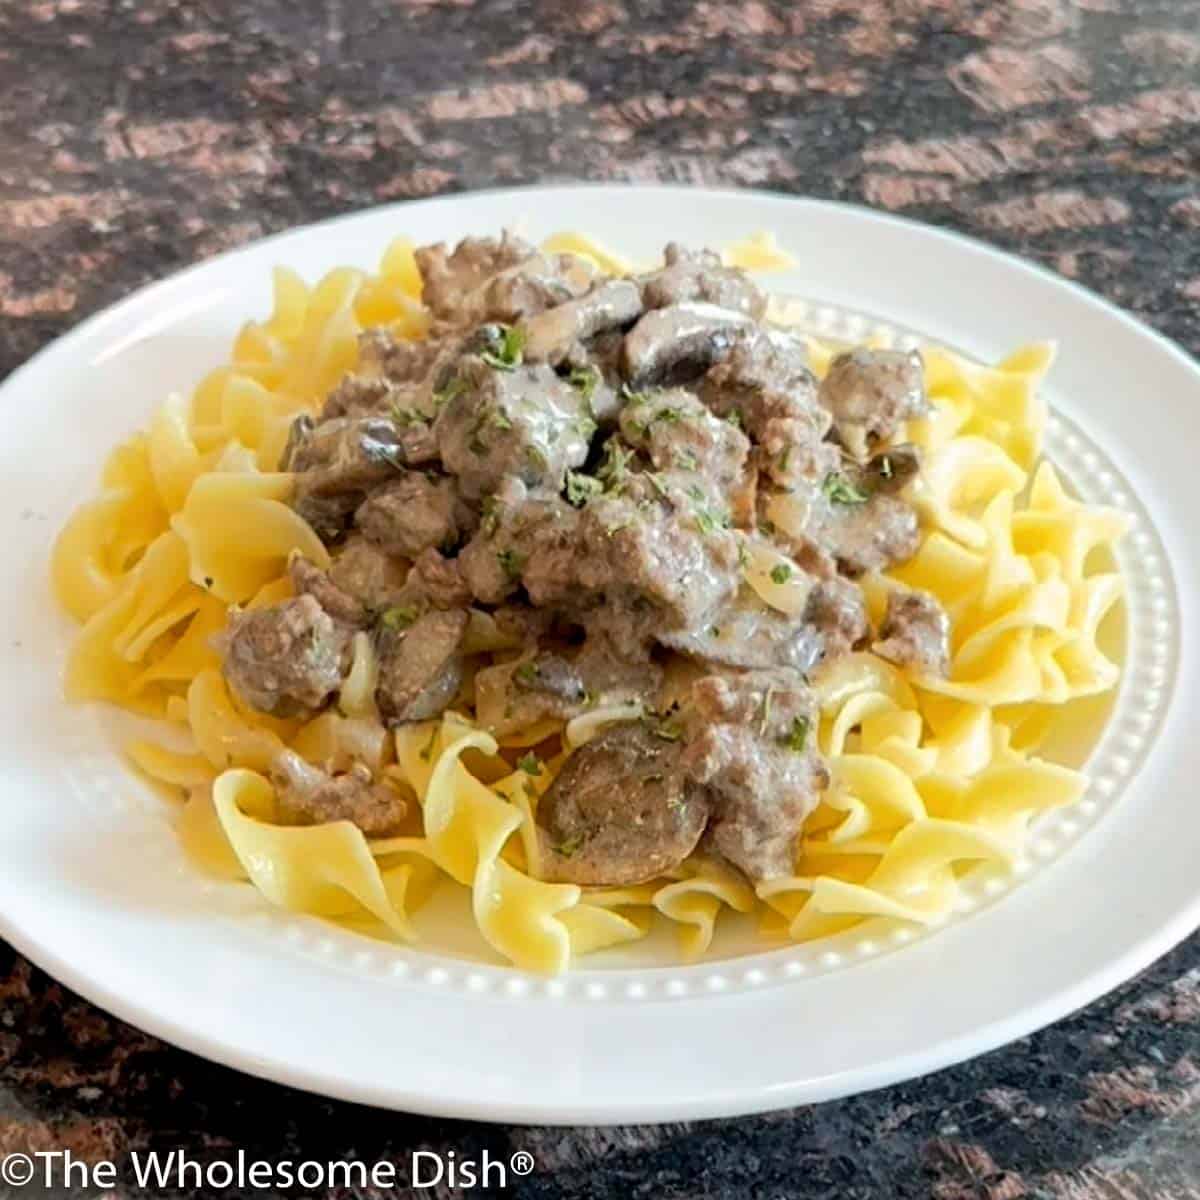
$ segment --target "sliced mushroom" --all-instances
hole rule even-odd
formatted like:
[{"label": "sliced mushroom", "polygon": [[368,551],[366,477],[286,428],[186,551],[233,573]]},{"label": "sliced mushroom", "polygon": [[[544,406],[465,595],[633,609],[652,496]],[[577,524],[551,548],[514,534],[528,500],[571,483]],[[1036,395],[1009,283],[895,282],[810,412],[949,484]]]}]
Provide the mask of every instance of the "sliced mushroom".
[{"label": "sliced mushroom", "polygon": [[615,724],[570,755],[551,787],[539,800],[538,813],[542,874],[545,879],[587,885],[622,886],[650,880],[679,865],[694,849],[710,816],[706,791],[686,780],[679,767],[679,745],[639,721]]},{"label": "sliced mushroom", "polygon": [[385,631],[381,641],[376,702],[381,713],[389,725],[428,719],[439,715],[450,705],[462,684],[465,670],[461,645],[468,623],[468,614],[463,610],[435,611],[422,615],[408,630]]},{"label": "sliced mushroom", "polygon": [[546,310],[526,320],[523,326],[525,334],[524,353],[527,360],[557,363],[564,358],[574,343],[632,323],[643,311],[640,291],[636,284],[626,279],[614,279],[603,282],[586,295]]},{"label": "sliced mushroom", "polygon": [[645,314],[625,338],[622,351],[622,368],[632,387],[679,382],[702,373],[729,353],[739,330],[753,326],[754,320],[745,314],[709,304],[688,302],[654,310]]}]

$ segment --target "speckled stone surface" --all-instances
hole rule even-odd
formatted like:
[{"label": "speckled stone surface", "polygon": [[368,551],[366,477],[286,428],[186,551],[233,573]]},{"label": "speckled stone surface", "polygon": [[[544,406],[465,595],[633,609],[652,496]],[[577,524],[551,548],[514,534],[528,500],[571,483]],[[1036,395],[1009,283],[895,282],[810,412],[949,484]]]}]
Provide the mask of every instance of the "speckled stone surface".
[{"label": "speckled stone surface", "polygon": [[[507,183],[590,179],[760,186],[861,202],[963,230],[1036,259],[1099,290],[1196,351],[1200,348],[1200,6],[1188,0],[809,0],[797,4],[690,0],[510,0],[0,0],[0,377],[80,319],[150,279],[271,231],[383,201]],[[75,998],[0,943],[0,1153],[62,1148],[95,1162],[147,1148],[184,1149],[197,1161],[232,1158],[395,1159],[404,1178],[412,1149],[455,1149],[459,1158],[531,1150],[539,1168],[509,1193],[533,1197],[933,1197],[937,1200],[1194,1200],[1200,1196],[1200,940],[1193,939],[1122,990],[1037,1036],[921,1082],[842,1102],[731,1122],[583,1131],[489,1127],[375,1112],[306,1096],[213,1066],[157,1042]],[[139,1194],[127,1177],[110,1196]]]}]

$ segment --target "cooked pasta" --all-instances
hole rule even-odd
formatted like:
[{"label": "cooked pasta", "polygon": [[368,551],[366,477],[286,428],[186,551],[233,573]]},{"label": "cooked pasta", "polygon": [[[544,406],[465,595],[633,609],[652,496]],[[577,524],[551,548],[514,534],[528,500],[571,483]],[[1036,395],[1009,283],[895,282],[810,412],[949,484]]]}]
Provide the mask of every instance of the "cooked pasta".
[{"label": "cooked pasta", "polygon": [[[320,570],[331,566],[326,541],[293,500],[295,476],[279,467],[296,417],[313,413],[358,361],[362,331],[383,326],[400,339],[421,339],[432,324],[412,243],[397,238],[374,274],[339,268],[311,287],[286,268],[276,271],[274,310],[237,336],[229,363],[213,370],[188,398],[170,395],[150,424],[109,455],[98,496],[79,507],[59,536],[51,563],[54,591],[81,627],[66,665],[68,697],[104,701],[184,727],[186,749],[140,739],[127,746],[132,764],[180,799],[179,834],[198,869],[251,883],[272,903],[383,937],[419,941],[417,914],[437,886],[458,886],[469,899],[471,918],[494,955],[525,969],[556,973],[584,954],[638,940],[659,920],[675,926],[686,958],[708,952],[723,912],[758,913],[764,935],[811,941],[871,919],[931,926],[955,911],[964,874],[974,863],[1015,864],[1039,815],[1079,798],[1084,777],[1035,754],[1054,722],[1073,701],[1113,688],[1120,668],[1101,648],[1101,627],[1121,595],[1121,578],[1100,555],[1125,529],[1121,513],[1079,503],[1040,454],[1047,413],[1037,390],[1054,354],[1046,343],[1023,347],[995,366],[982,366],[938,346],[921,350],[929,408],[888,435],[886,446],[915,445],[923,458],[909,495],[921,521],[915,554],[860,579],[873,625],[880,623],[893,591],[916,589],[937,599],[950,620],[946,671],[896,663],[866,648],[845,654],[812,673],[819,718],[813,733],[829,780],[795,845],[793,871],[756,882],[702,847],[652,880],[604,887],[552,881],[537,826],[538,807],[572,753],[648,712],[637,698],[510,728],[481,681],[439,716],[386,727],[375,699],[381,667],[373,637],[358,631],[334,706],[315,714],[269,715],[246,702],[222,675],[219,641],[230,612],[253,614],[294,597],[288,566],[299,555]],[[344,819],[297,823],[271,783],[272,767],[287,750],[328,771],[362,769],[391,795],[402,822],[381,836]],[[811,589],[781,549],[759,541],[747,546],[739,570],[759,603],[792,619],[805,613]],[[473,609],[463,645],[476,664],[510,662],[517,642],[491,612]],[[577,256],[603,275],[627,275],[631,263],[579,233],[548,238],[544,250]],[[760,234],[726,250],[725,264],[757,271],[792,265],[771,238]],[[802,498],[782,488],[766,503],[765,518],[799,540],[807,517]],[[841,348],[809,340],[809,364],[822,378]],[[669,665],[663,695],[691,685],[683,660]]]}]

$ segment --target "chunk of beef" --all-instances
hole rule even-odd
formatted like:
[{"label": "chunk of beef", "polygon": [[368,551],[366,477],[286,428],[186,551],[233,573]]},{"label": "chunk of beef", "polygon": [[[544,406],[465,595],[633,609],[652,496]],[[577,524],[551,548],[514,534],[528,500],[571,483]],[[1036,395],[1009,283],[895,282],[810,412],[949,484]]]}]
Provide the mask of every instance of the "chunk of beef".
[{"label": "chunk of beef", "polygon": [[471,601],[471,594],[462,574],[460,560],[448,558],[432,547],[421,552],[413,563],[408,575],[403,599],[399,603],[415,604],[419,607],[429,606],[445,610],[465,607]]},{"label": "chunk of beef", "polygon": [[737,312],[710,304],[688,302],[648,311],[625,337],[622,354],[622,369],[631,386],[635,388],[685,382],[703,373],[729,353],[737,334],[751,325],[751,318]]},{"label": "chunk of beef", "polygon": [[294,507],[326,541],[338,537],[368,490],[392,477],[408,463],[425,461],[430,452],[428,429],[402,429],[386,418],[338,418],[317,424],[303,415],[294,423],[280,468],[295,473]]},{"label": "chunk of beef", "polygon": [[842,503],[835,500],[814,505],[814,519],[810,525],[811,535],[834,554],[842,570],[852,575],[884,568],[911,558],[918,548],[920,535],[917,513],[911,505],[897,497],[877,492],[862,503]]},{"label": "chunk of beef", "polygon": [[586,592],[581,587],[581,602],[572,614],[586,630],[583,653],[596,655],[602,668],[606,660],[612,659],[610,688],[616,692],[632,682],[628,698],[638,698],[637,678],[646,681],[640,695],[655,695],[662,670],[652,660],[656,636],[663,627],[663,617],[658,605],[648,596],[632,588],[612,583],[606,592]]},{"label": "chunk of beef", "polygon": [[555,614],[549,609],[535,609],[523,604],[505,604],[493,610],[492,615],[498,632],[516,644],[535,648],[541,640],[551,634],[555,621]]},{"label": "chunk of beef", "polygon": [[738,336],[728,357],[709,370],[700,389],[702,398],[712,411],[742,426],[756,443],[757,464],[775,484],[788,489],[803,481],[818,481],[839,465],[838,447],[824,440],[832,422],[829,412],[818,403],[816,381],[807,367],[804,347],[796,338],[754,330]]},{"label": "chunk of beef", "polygon": [[715,850],[757,882],[793,873],[798,834],[828,782],[828,774],[816,750],[817,708],[811,691],[797,672],[780,669],[748,672],[734,676],[708,676],[694,683],[685,719],[685,746],[680,765],[689,777],[708,788],[715,798],[709,834]]},{"label": "chunk of beef", "polygon": [[794,618],[766,605],[749,588],[744,588],[732,600],[714,613],[709,624],[697,630],[659,634],[659,640],[669,648],[704,661],[739,668],[765,668],[785,666],[805,674],[819,661],[823,648],[821,635],[806,618]]},{"label": "chunk of beef", "polygon": [[512,482],[492,497],[482,526],[458,557],[465,582],[477,600],[490,604],[500,603],[523,585],[535,605],[553,604],[567,598],[576,584],[578,512],[557,496],[529,496],[522,485]]},{"label": "chunk of beef", "polygon": [[224,675],[237,694],[256,710],[281,716],[302,714],[321,707],[341,684],[347,667],[347,653],[350,631],[328,615],[311,595],[302,595],[275,606],[231,613],[227,626],[213,642],[221,655]]},{"label": "chunk of beef", "polygon": [[380,712],[390,726],[439,716],[452,703],[464,680],[464,660],[460,645],[468,623],[468,615],[464,610],[433,611],[423,614],[407,629],[383,629],[379,644],[379,674],[375,697]]},{"label": "chunk of beef", "polygon": [[397,385],[380,376],[368,376],[351,373],[343,377],[327,396],[320,413],[321,422],[341,418],[361,419],[365,417],[386,417],[390,415],[400,390]]},{"label": "chunk of beef", "polygon": [[458,390],[440,412],[434,427],[445,468],[457,476],[462,494],[472,500],[493,492],[504,477],[515,476],[531,487],[543,486],[555,491],[561,489],[566,470],[584,463],[595,424],[587,414],[581,393],[544,365],[497,368],[478,356],[461,359],[456,378]]},{"label": "chunk of beef", "polygon": [[881,569],[912,557],[919,545],[920,531],[916,510],[905,499],[882,490],[874,490],[869,474],[853,468],[829,473],[819,486],[807,483],[792,490],[791,506],[796,518],[785,528],[772,527],[775,536],[782,541],[797,560],[813,574],[827,575],[833,572],[822,563],[835,564],[850,576]]},{"label": "chunk of beef", "polygon": [[381,378],[396,384],[418,383],[425,379],[452,338],[431,337],[415,339],[401,338],[384,326],[365,329],[358,338],[359,356],[357,370],[360,375],[369,378]]},{"label": "chunk of beef", "polygon": [[945,677],[949,668],[949,646],[950,622],[945,610],[935,597],[925,591],[896,589],[889,594],[885,617],[880,629],[879,639],[871,647],[874,653],[900,666],[914,669],[918,674]]},{"label": "chunk of beef", "polygon": [[836,355],[820,387],[820,399],[832,415],[840,440],[856,457],[865,457],[869,441],[893,437],[903,422],[926,414],[929,410],[924,383],[923,361],[916,351],[877,350],[859,348]]},{"label": "chunk of beef", "polygon": [[407,813],[407,803],[398,792],[385,784],[373,782],[371,770],[363,764],[356,764],[346,773],[332,774],[313,766],[293,751],[285,750],[272,763],[271,774],[281,815],[286,824],[315,825],[344,820],[350,821],[368,836],[379,837],[397,833]]},{"label": "chunk of beef", "polygon": [[413,559],[426,547],[446,547],[454,544],[459,536],[457,491],[452,479],[432,477],[416,472],[402,472],[399,477],[372,491],[355,512],[355,523],[368,541],[390,554]]},{"label": "chunk of beef", "polygon": [[574,655],[573,666],[584,682],[588,696],[599,706],[636,702],[649,704],[658,696],[664,675],[663,668],[650,657],[649,631],[631,614],[625,614],[618,606],[606,606],[607,620],[599,623],[592,615],[583,617],[587,634],[583,644]]},{"label": "chunk of beef", "polygon": [[768,421],[756,448],[755,464],[775,485],[788,490],[822,480],[838,469],[842,454],[836,444],[823,439],[819,432],[819,425],[807,416],[792,418],[775,418]]},{"label": "chunk of beef", "polygon": [[865,640],[869,633],[869,626],[864,598],[861,589],[850,580],[837,575],[815,583],[807,602],[805,620],[820,637],[822,659],[831,660],[846,654]]},{"label": "chunk of beef", "polygon": [[677,243],[669,243],[664,250],[664,267],[638,279],[646,308],[661,308],[685,302],[699,301],[745,313],[756,319],[762,318],[766,309],[766,296],[741,269],[725,267],[719,256],[710,250],[690,251]]},{"label": "chunk of beef", "polygon": [[311,594],[334,619],[353,627],[366,628],[383,609],[402,602],[406,593],[407,573],[403,564],[358,536],[352,536],[339,547],[327,573],[299,555],[288,565],[296,594]]},{"label": "chunk of beef", "polygon": [[407,574],[404,564],[360,536],[351,535],[337,549],[329,570],[330,580],[343,591],[356,598],[369,610],[376,613],[396,602],[407,583]]},{"label": "chunk of beef", "polygon": [[400,339],[385,328],[370,328],[359,336],[359,361],[355,371],[346,375],[329,394],[322,409],[321,420],[341,417],[389,416],[395,412],[416,411],[432,416],[427,403],[422,403],[421,398],[430,389],[421,387],[448,348],[457,346],[461,339],[454,337],[432,337],[416,340]]},{"label": "chunk of beef", "polygon": [[657,470],[696,473],[704,478],[695,482],[724,496],[742,483],[750,445],[745,435],[731,424],[713,415],[692,392],[682,389],[635,394],[620,415],[620,429],[628,444],[644,450]]},{"label": "chunk of beef", "polygon": [[[749,432],[757,433],[763,422],[775,416],[791,416],[802,410],[817,407],[817,382],[809,367],[808,351],[799,337],[751,325],[735,338],[727,358],[704,377],[702,397],[723,413],[732,407],[738,406]],[[831,419],[826,415],[826,428]]]},{"label": "chunk of beef", "polygon": [[458,316],[460,322],[498,321],[513,324],[570,302],[590,290],[595,280],[595,270],[584,260],[573,255],[536,253],[521,262],[498,273],[480,285],[464,302]]},{"label": "chunk of beef", "polygon": [[559,366],[573,386],[580,390],[590,415],[602,426],[609,427],[614,422],[625,402],[624,382],[621,373],[621,362],[623,335],[619,330],[598,335],[585,342],[576,342],[571,345]]},{"label": "chunk of beef", "polygon": [[813,414],[820,419],[822,436],[828,431],[833,417],[818,404],[817,381],[807,366],[807,351],[802,341],[792,336],[751,327],[735,336],[727,357],[709,370],[701,386],[701,398],[720,416],[737,413],[737,419],[754,438],[761,438],[767,423],[772,419]]},{"label": "chunk of beef", "polygon": [[424,302],[437,319],[455,323],[464,309],[467,298],[491,277],[533,256],[537,252],[530,244],[506,231],[500,239],[471,237],[462,240],[451,253],[443,242],[418,248],[414,255],[422,277]]},{"label": "chunk of beef", "polygon": [[703,789],[689,782],[679,768],[679,745],[662,739],[641,722],[616,723],[570,755],[549,790],[540,798],[537,817],[543,879],[587,885],[623,886],[651,880],[678,866],[696,847],[708,818],[708,799]]},{"label": "chunk of beef", "polygon": [[289,572],[296,596],[308,595],[316,600],[323,610],[337,622],[352,628],[366,628],[373,618],[370,609],[359,599],[342,589],[331,579],[329,574],[302,556],[295,556],[289,564]]},{"label": "chunk of beef", "polygon": [[528,361],[545,361],[556,365],[565,358],[573,345],[589,340],[599,334],[627,326],[641,315],[643,308],[640,292],[635,282],[624,279],[608,279],[597,284],[585,295],[542,311],[526,320],[523,326],[525,337],[525,355]]},{"label": "chunk of beef", "polygon": [[655,611],[660,631],[699,629],[710,623],[710,615],[729,598],[738,585],[738,541],[727,527],[728,516],[714,509],[706,497],[697,500],[669,484],[650,487],[646,476],[633,475],[619,494],[596,498],[581,512],[579,526],[578,580],[588,592],[603,594],[606,604],[647,604]]}]

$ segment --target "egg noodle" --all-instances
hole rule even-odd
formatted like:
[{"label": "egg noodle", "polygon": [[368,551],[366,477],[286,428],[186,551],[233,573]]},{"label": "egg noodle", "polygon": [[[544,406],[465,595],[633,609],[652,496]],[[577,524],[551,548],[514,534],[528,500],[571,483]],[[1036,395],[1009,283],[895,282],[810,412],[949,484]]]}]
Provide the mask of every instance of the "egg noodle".
[{"label": "egg noodle", "polygon": [[[722,911],[758,912],[763,933],[803,941],[833,934],[872,917],[930,925],[954,910],[963,872],[977,863],[1014,864],[1039,813],[1076,801],[1085,786],[1081,774],[1035,756],[1055,718],[1073,701],[1112,688],[1120,672],[1097,645],[1097,629],[1122,592],[1118,574],[1089,566],[1092,549],[1110,545],[1125,529],[1121,514],[1074,501],[1039,452],[1047,414],[1037,389],[1054,356],[1049,344],[1026,345],[996,366],[981,366],[938,347],[922,350],[932,414],[910,422],[893,440],[921,446],[924,468],[910,495],[923,521],[921,546],[910,562],[863,582],[876,624],[893,582],[932,592],[952,618],[951,667],[946,678],[918,677],[864,651],[837,660],[812,680],[822,710],[818,740],[832,779],[801,837],[794,875],[752,887],[736,872],[696,854],[671,876],[633,887],[591,889],[540,881],[534,812],[567,753],[611,721],[638,715],[629,705],[523,731],[503,744],[461,712],[386,732],[374,709],[375,652],[362,634],[337,706],[304,723],[255,713],[227,688],[212,641],[232,606],[267,606],[292,594],[285,565],[293,551],[327,567],[327,548],[288,503],[293,479],[276,469],[294,417],[315,410],[357,359],[359,331],[378,324],[415,339],[429,328],[412,244],[397,238],[375,274],[337,268],[311,287],[289,269],[275,270],[273,313],[237,336],[229,363],[209,373],[189,399],[175,395],[106,461],[99,496],[78,508],[56,542],[51,570],[59,601],[82,625],[65,669],[69,699],[108,701],[175,727],[174,747],[140,739],[127,748],[134,765],[181,800],[178,828],[190,856],[208,872],[253,883],[274,905],[332,919],[373,934],[415,940],[412,917],[445,875],[469,890],[477,929],[499,955],[525,969],[560,972],[578,955],[642,938],[659,915],[676,924],[685,956],[704,954]],[[371,840],[349,821],[304,827],[280,824],[268,769],[284,746],[325,767],[364,762],[414,800],[409,835]],[[791,263],[761,234],[726,250],[726,262],[762,271]],[[584,255],[605,272],[623,272],[630,265],[580,234],[559,234],[545,248]],[[766,603],[789,612],[790,591],[771,582],[771,561],[750,560],[745,577]],[[490,618],[476,612],[468,638],[481,654],[504,648]],[[784,531],[802,520],[782,493],[768,515]],[[810,363],[820,377],[836,348],[811,342]]]}]

